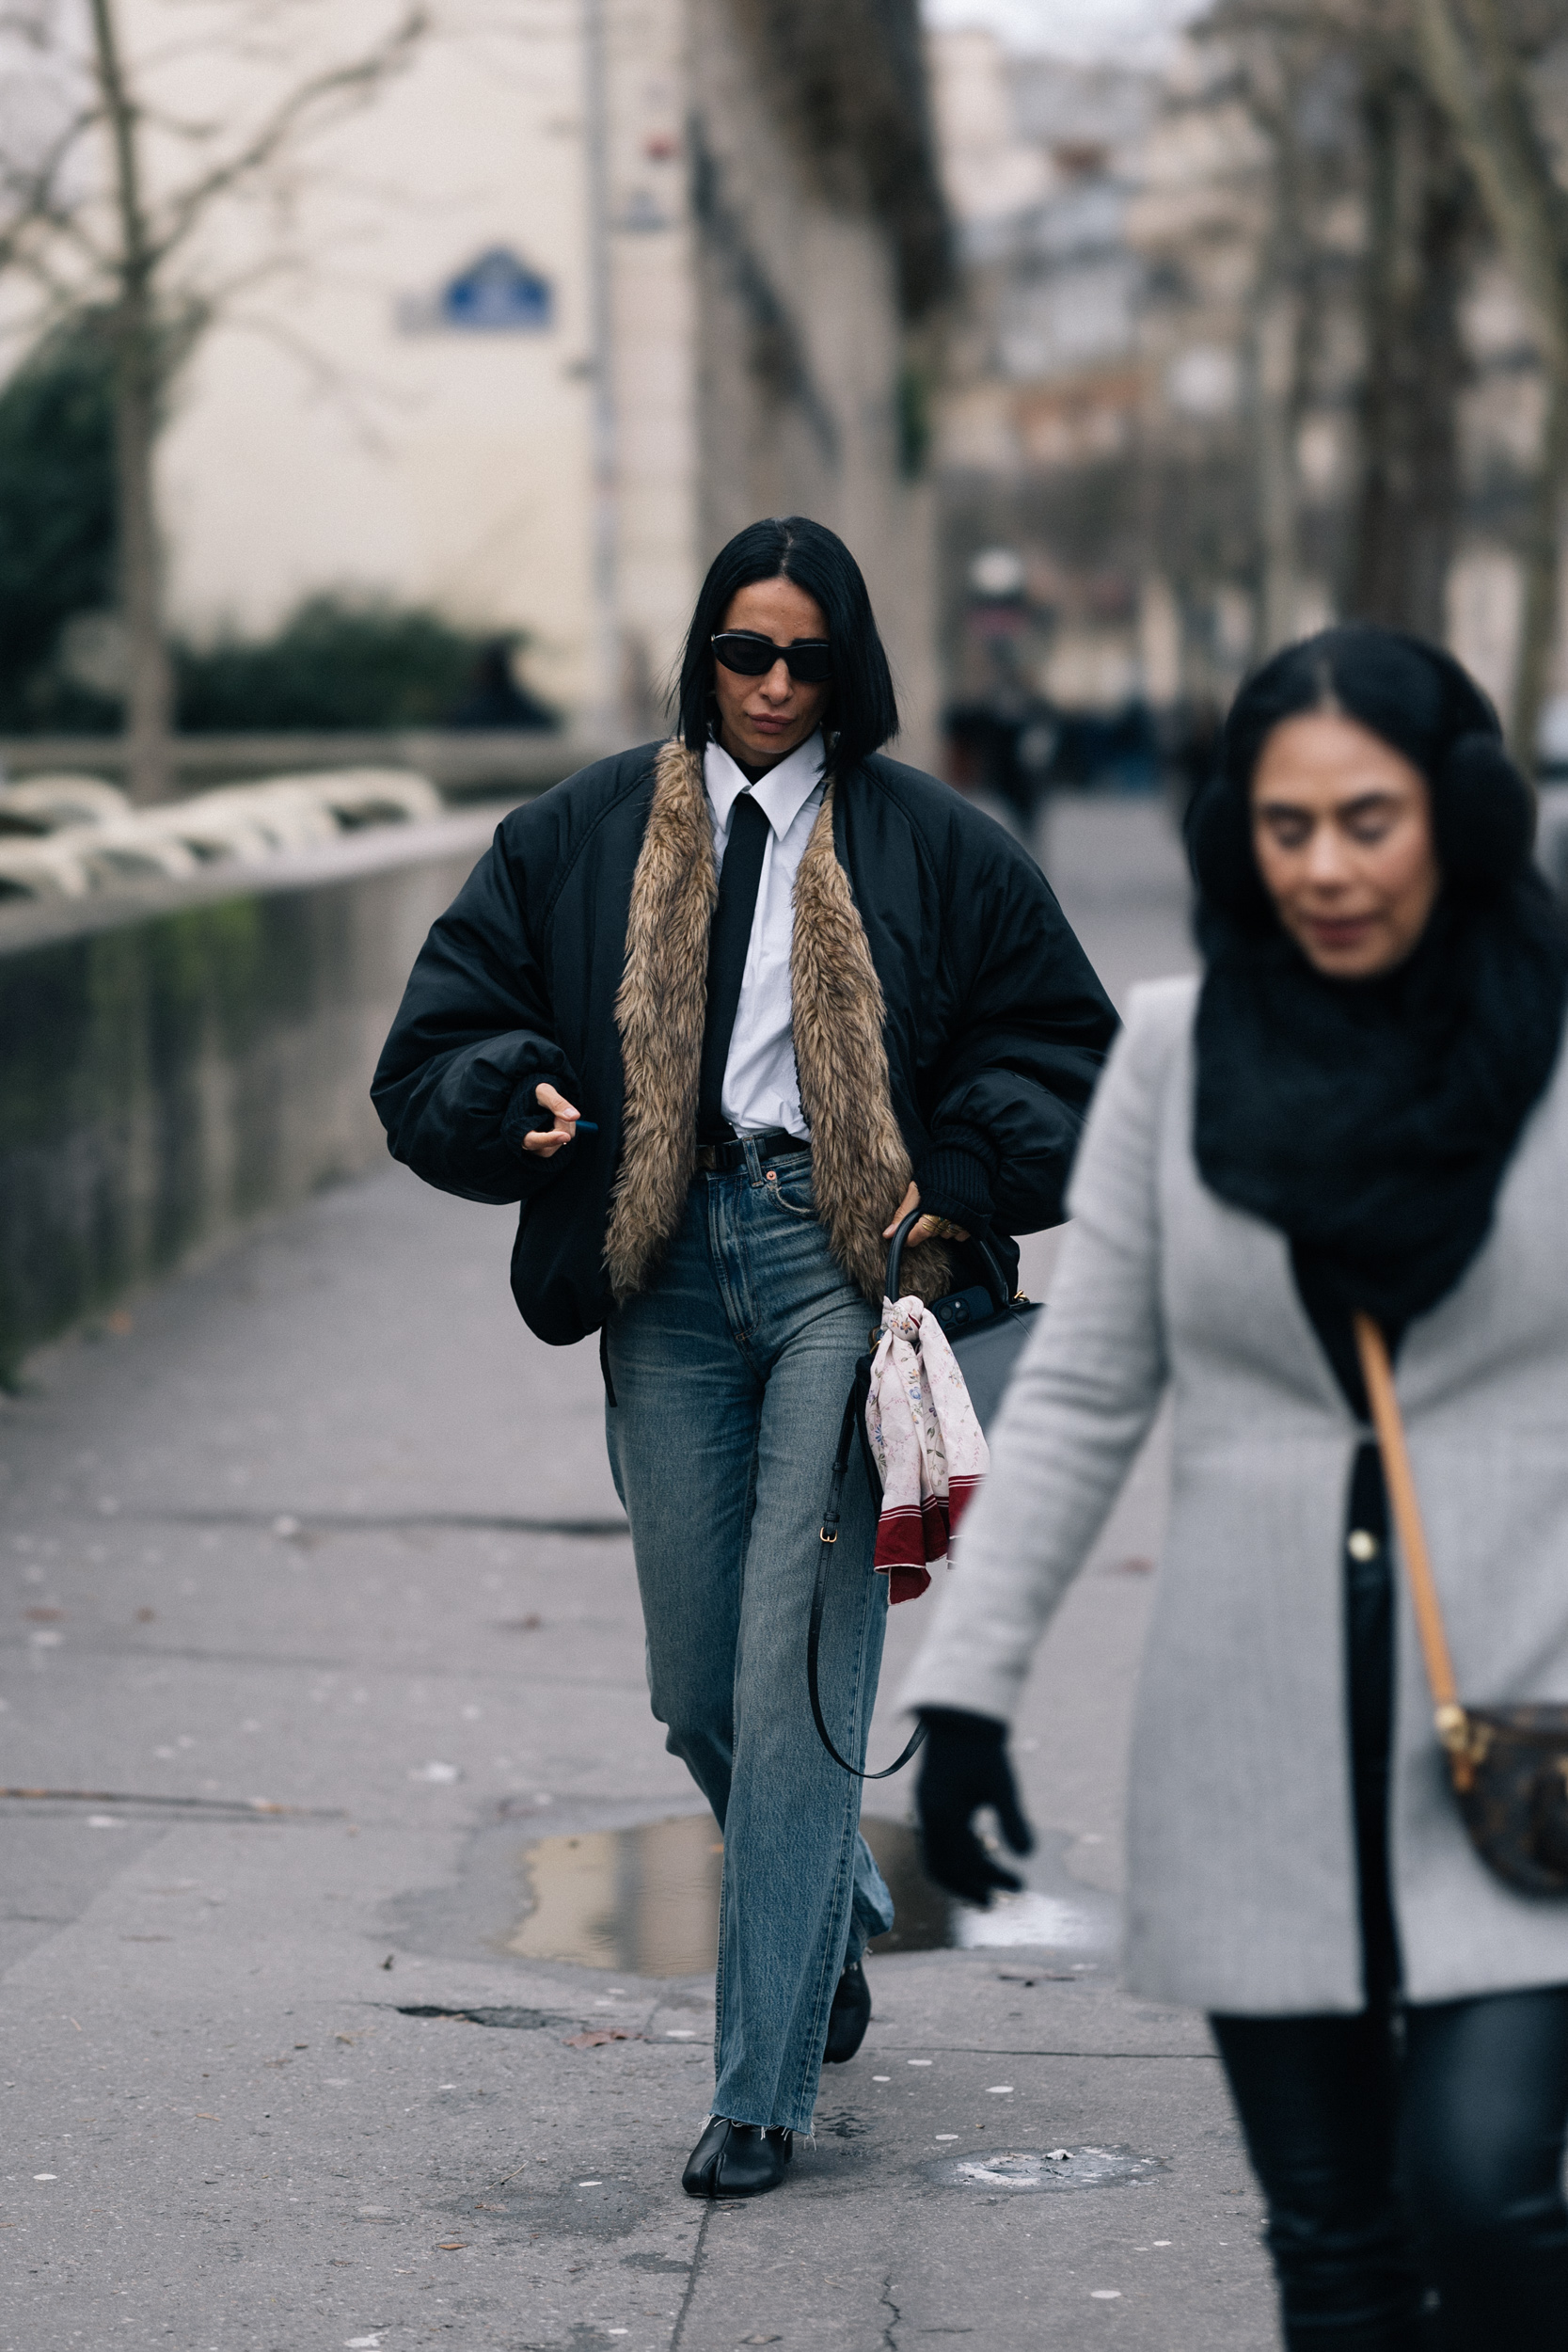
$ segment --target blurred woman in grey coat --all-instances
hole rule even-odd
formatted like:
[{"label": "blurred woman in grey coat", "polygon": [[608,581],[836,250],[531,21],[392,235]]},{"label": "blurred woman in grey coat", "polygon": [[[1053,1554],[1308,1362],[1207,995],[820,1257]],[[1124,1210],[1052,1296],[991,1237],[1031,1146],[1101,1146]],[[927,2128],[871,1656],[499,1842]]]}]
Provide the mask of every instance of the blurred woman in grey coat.
[{"label": "blurred woman in grey coat", "polygon": [[1568,2108],[1568,1902],[1516,1894],[1478,1858],[1448,1788],[1351,1333],[1354,1310],[1374,1315],[1388,1338],[1452,1650],[1477,1701],[1568,1700],[1568,1075],[1560,1054],[1568,969],[1562,912],[1528,861],[1533,808],[1485,700],[1449,657],[1390,631],[1339,628],[1274,658],[1240,694],[1191,830],[1205,977],[1141,989],[1089,1118],[1053,1301],[1017,1376],[951,1581],[905,1692],[931,1731],[920,1796],[930,1867],[973,1899],[1014,1880],[986,1856],[970,1818],[990,1804],[1017,1852],[1029,1845],[1006,1757],[1006,1728],[1040,1632],[1087,1553],[1166,1390],[1174,1403],[1173,1502],[1138,1694],[1131,1779],[1128,1977],[1133,1991],[1208,2010],[1268,2209],[1286,2340],[1292,2352],[1559,2351],[1568,2343],[1568,2219],[1560,2186]]}]

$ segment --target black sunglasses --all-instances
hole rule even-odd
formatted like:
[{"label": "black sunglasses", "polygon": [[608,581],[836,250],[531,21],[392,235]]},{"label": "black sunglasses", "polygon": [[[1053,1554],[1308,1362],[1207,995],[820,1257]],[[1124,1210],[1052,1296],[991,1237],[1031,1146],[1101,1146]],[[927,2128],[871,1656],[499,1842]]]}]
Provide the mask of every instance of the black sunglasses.
[{"label": "black sunglasses", "polygon": [[710,642],[717,660],[728,670],[746,676],[765,676],[781,659],[786,663],[791,677],[800,683],[821,684],[831,682],[832,675],[832,647],[826,640],[805,640],[783,647],[768,638],[752,632],[728,631],[715,635]]}]

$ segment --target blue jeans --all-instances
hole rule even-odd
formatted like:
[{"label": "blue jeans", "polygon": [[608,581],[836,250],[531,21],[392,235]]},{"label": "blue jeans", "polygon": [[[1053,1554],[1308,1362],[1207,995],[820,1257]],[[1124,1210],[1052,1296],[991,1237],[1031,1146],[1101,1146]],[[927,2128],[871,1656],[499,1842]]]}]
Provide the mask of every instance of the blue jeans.
[{"label": "blue jeans", "polygon": [[[866,1346],[873,1313],[832,1258],[813,1210],[808,1152],[764,1158],[750,1145],[742,1170],[696,1175],[680,1226],[651,1288],[621,1308],[608,1327],[607,1360],[616,1403],[606,1410],[610,1466],[630,1523],[645,1624],[651,1708],[709,1804],[724,1836],[713,2113],[750,2124],[810,2130],[833,1992],[846,1962],[893,1923],[893,1902],[859,1831],[860,1786],[823,1751],[810,1715],[804,1653],[820,1518],[854,1361]],[[876,1510],[858,1458],[847,1482],[819,1660],[824,1709],[840,1749],[863,1762],[884,1638],[887,1587],[872,1569]]]}]

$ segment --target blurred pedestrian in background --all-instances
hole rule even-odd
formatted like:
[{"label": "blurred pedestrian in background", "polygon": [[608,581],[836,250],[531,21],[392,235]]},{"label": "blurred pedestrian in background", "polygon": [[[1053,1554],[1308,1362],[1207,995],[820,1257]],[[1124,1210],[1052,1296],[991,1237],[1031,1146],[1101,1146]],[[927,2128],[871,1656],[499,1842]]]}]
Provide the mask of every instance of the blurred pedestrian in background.
[{"label": "blurred pedestrian in background", "polygon": [[[702,588],[680,668],[678,737],[599,762],[514,814],[420,956],[374,1085],[394,1153],[431,1182],[473,1200],[522,1202],[513,1288],[531,1328],[554,1344],[600,1331],[610,1461],[630,1522],[647,1633],[652,1706],[724,1831],[714,2111],[683,2175],[693,2195],[754,2195],[780,2184],[795,2133],[810,2128],[821,2063],[853,2056],[871,2012],[860,1955],[893,1908],[859,1828],[859,1788],[816,1741],[803,1661],[821,1504],[852,1370],[883,1292],[886,1232],[918,1205],[904,1286],[930,1297],[950,1286],[946,1239],[983,1233],[1016,1271],[1009,1234],[1056,1223],[1085,1104],[1117,1022],[1040,872],[1000,829],[946,787],[878,753],[898,725],[892,681],[859,566],[832,532],[797,517],[753,524],[721,550]],[[876,1692],[887,1597],[873,1570],[875,1506],[858,1462],[844,1509],[820,1678],[860,1761]]]},{"label": "blurred pedestrian in background", "polygon": [[1560,1062],[1568,964],[1561,910],[1529,863],[1532,803],[1484,699],[1451,658],[1390,630],[1345,626],[1277,655],[1242,690],[1191,828],[1205,976],[1141,989],[1092,1112],[1051,1309],[1019,1372],[941,1609],[907,1689],[931,1730],[920,1795],[931,1867],[974,1899],[1012,1879],[977,1844],[970,1816],[990,1803],[1018,1852],[1029,1843],[1006,1757],[1005,1729],[1039,1632],[1085,1557],[1167,1388],[1174,1396],[1174,1500],[1139,1693],[1131,1779],[1128,1977],[1135,1992],[1208,2010],[1268,2210],[1287,2343],[1296,2352],[1413,2352],[1416,2345],[1560,2352],[1568,2338],[1568,2224],[1560,2186],[1568,2098],[1568,1901],[1517,1893],[1478,1857],[1447,1783],[1410,1610],[1391,1565],[1387,1506],[1351,1321],[1370,1313],[1398,1351],[1399,1387],[1449,1637],[1465,1685],[1492,1701],[1568,1699],[1568,1080]]}]

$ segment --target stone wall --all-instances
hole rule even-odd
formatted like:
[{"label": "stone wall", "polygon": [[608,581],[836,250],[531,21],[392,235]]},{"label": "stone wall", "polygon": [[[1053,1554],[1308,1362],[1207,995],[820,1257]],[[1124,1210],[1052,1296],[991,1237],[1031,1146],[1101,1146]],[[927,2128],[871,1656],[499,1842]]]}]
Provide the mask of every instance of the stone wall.
[{"label": "stone wall", "polygon": [[22,909],[0,915],[0,1382],[13,1381],[25,1352],[225,1241],[251,1221],[375,1163],[386,1145],[367,1090],[380,1047],[421,938],[474,865],[497,821],[495,808],[356,839],[246,872],[110,905]]}]

